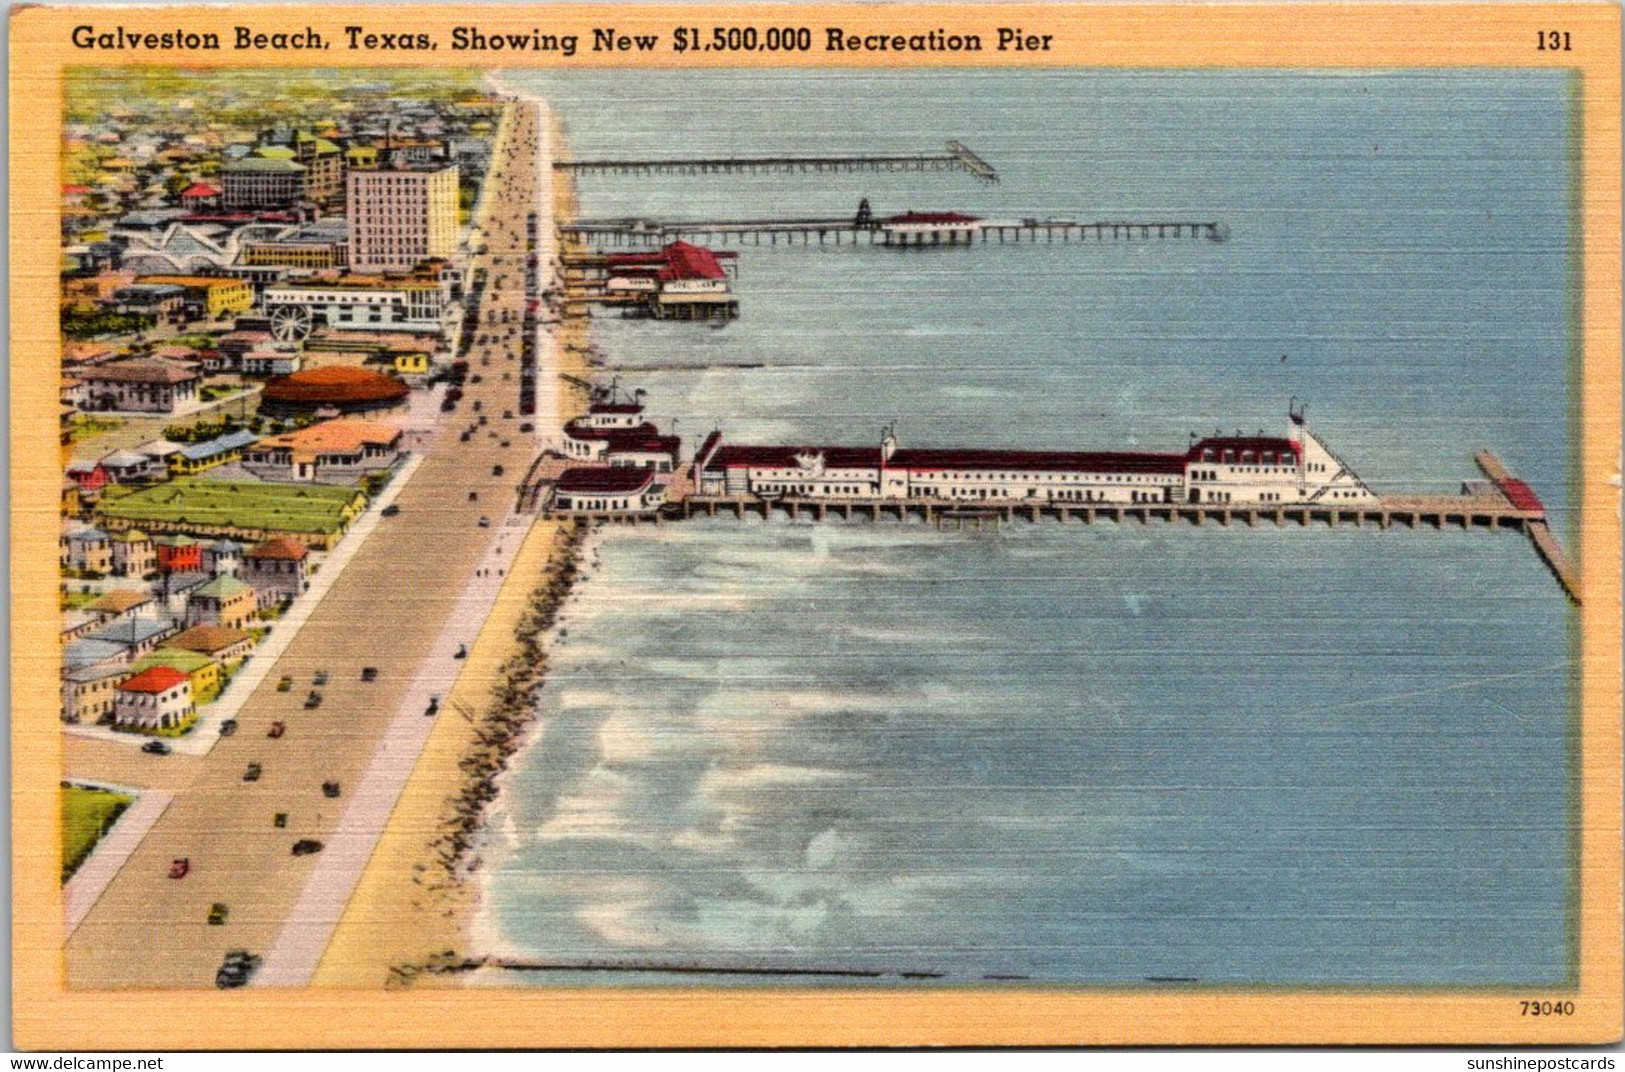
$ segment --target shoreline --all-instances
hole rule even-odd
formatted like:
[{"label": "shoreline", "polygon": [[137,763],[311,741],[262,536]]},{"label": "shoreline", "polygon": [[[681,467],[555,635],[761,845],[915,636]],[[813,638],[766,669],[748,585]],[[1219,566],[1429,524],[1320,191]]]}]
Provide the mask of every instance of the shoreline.
[{"label": "shoreline", "polygon": [[[397,987],[424,979],[425,985],[464,986],[460,978],[423,969],[461,959],[471,946],[483,896],[478,839],[508,760],[532,737],[538,717],[537,697],[546,673],[545,641],[578,573],[587,530],[576,523],[536,519],[528,529],[490,614],[486,617],[361,878],[312,977],[311,985],[330,987]],[[585,411],[587,392],[573,381],[591,377],[590,320],[584,314],[570,315],[561,308],[558,321],[543,334],[558,423]],[[573,180],[541,160],[551,208],[550,234],[539,239],[538,255],[563,253],[556,226],[578,214]],[[544,111],[551,157],[563,155],[562,127],[550,111]],[[544,107],[546,102],[534,96],[505,91]],[[538,442],[545,426],[537,420]]]}]

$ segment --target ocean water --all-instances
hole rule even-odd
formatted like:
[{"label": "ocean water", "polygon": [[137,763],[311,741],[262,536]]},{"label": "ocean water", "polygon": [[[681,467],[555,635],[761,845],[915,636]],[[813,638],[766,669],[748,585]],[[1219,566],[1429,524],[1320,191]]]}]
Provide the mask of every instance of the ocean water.
[{"label": "ocean water", "polygon": [[[1552,984],[1570,977],[1571,611],[1523,538],[1513,533],[1032,524],[944,533],[920,524],[715,520],[599,534],[557,639],[534,736],[503,780],[482,851],[481,951],[612,971],[505,973],[490,982],[948,985],[996,980],[1123,985],[1170,978],[1234,985]],[[735,441],[869,443],[893,420],[905,445],[1182,449],[1190,432],[1282,430],[1289,398],[1309,399],[1311,425],[1377,489],[1457,491],[1477,447],[1492,447],[1544,497],[1560,536],[1570,531],[1568,81],[1558,73],[828,72],[515,73],[511,80],[549,97],[576,157],[919,150],[960,138],[1001,170],[996,187],[956,174],[585,178],[584,215],[680,218],[847,214],[866,196],[878,212],[947,207],[982,215],[1222,219],[1230,242],[997,245],[923,252],[857,247],[742,247],[737,287],[744,315],[724,329],[600,318],[594,331],[622,385],[646,387],[652,412],[692,441],[717,426]],[[666,969],[746,970],[757,974],[671,975]]]}]

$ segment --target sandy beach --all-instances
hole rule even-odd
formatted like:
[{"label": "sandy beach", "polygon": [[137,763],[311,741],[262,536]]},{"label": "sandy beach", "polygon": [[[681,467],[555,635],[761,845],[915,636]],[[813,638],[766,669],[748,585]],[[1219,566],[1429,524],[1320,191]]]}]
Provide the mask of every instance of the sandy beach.
[{"label": "sandy beach", "polygon": [[[360,882],[311,981],[316,986],[459,985],[464,976],[420,973],[423,966],[459,959],[468,952],[468,938],[479,904],[478,859],[469,852],[498,772],[532,727],[533,693],[545,670],[538,643],[572,582],[582,534],[574,524],[540,520],[531,525],[491,613],[483,625]],[[574,382],[588,377],[589,323],[584,314],[566,314],[545,333],[539,349],[538,404],[546,410],[550,394],[557,399],[553,421],[538,421],[538,437],[586,409],[587,393]],[[546,171],[554,226],[578,213],[573,179],[552,169],[549,158],[541,162]],[[541,151],[556,156],[564,151],[561,126],[543,111],[549,134]]]}]

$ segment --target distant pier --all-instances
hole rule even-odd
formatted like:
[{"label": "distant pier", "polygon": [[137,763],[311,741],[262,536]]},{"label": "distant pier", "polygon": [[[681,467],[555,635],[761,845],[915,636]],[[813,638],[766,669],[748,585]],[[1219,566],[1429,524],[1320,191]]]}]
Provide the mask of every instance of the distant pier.
[{"label": "distant pier", "polygon": [[698,175],[752,173],[918,172],[960,170],[981,181],[995,183],[999,181],[997,169],[960,141],[950,140],[943,152],[880,154],[746,156],[641,159],[633,158],[615,158],[554,161],[554,169],[572,174],[647,175]]},{"label": "distant pier", "polygon": [[1151,219],[1147,220],[996,219],[978,220],[967,226],[930,232],[905,233],[849,218],[787,218],[777,219],[662,221],[643,219],[583,220],[560,228],[567,237],[602,246],[629,247],[660,247],[678,240],[702,244],[798,245],[859,244],[914,248],[982,244],[1078,242],[1093,243],[1142,243],[1156,241],[1227,241],[1230,231],[1224,223],[1214,220]]}]

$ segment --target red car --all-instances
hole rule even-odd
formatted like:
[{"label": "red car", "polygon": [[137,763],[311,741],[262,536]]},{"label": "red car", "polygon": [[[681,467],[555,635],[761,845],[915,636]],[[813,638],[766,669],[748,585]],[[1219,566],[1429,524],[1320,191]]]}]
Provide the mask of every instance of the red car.
[{"label": "red car", "polygon": [[285,723],[281,721],[273,721],[267,735],[270,738],[280,738],[286,731]]},{"label": "red car", "polygon": [[189,871],[189,858],[175,858],[171,863],[168,874],[171,879],[180,879],[186,876]]}]

